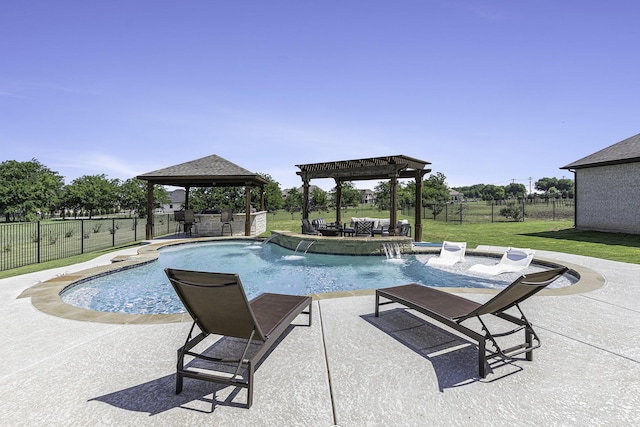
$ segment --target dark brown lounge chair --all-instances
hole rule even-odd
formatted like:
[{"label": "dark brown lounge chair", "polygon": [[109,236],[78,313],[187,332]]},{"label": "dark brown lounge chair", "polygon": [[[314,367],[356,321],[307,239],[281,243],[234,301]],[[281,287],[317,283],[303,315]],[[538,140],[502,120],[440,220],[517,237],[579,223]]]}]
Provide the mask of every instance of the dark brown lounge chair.
[{"label": "dark brown lounge chair", "polygon": [[[247,408],[251,407],[253,399],[253,384],[254,370],[270,349],[297,316],[301,313],[308,314],[310,327],[312,319],[311,297],[268,293],[264,293],[248,302],[238,274],[202,272],[172,269],[166,268],[165,272],[171,283],[186,309],[194,320],[185,343],[178,351],[176,387],[176,394],[181,392],[184,377],[231,385],[248,389],[247,398]],[[247,339],[242,355],[236,359],[210,357],[190,350],[211,334]],[[211,362],[237,363],[234,375],[219,375],[189,369],[184,362],[185,354]],[[252,342],[260,346],[252,356],[245,358]],[[196,324],[201,332],[196,336],[192,337]],[[246,375],[240,375],[243,365],[246,365]]]},{"label": "dark brown lounge chair", "polygon": [[[498,357],[509,358],[526,352],[526,359],[530,361],[534,358],[532,351],[540,346],[540,339],[518,305],[563,275],[568,269],[563,267],[521,276],[511,284],[487,302],[482,304],[439,290],[414,283],[405,285],[376,290],[376,298],[375,317],[379,316],[379,306],[396,302],[415,310],[467,336],[478,344],[479,358],[479,374],[483,379],[486,375],[487,359]],[[517,325],[513,330],[497,334],[492,334],[480,316],[491,314]],[[502,350],[495,339],[523,330],[525,331],[525,342]],[[474,317],[480,321],[484,335],[462,325],[464,321]],[[517,308],[520,318],[504,312],[513,307]],[[496,350],[487,354],[486,347],[487,340]],[[381,297],[389,301],[380,302]]]}]

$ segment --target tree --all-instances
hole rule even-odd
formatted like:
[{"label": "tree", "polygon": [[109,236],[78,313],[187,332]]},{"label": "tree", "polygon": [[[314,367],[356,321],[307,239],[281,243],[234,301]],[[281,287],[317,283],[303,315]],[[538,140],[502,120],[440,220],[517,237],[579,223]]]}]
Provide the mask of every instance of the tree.
[{"label": "tree", "polygon": [[485,186],[483,190],[483,200],[505,200],[505,191],[504,187],[492,185],[491,184]]},{"label": "tree", "polygon": [[118,202],[121,209],[128,210],[130,217],[133,212],[140,213],[146,211],[146,183],[147,182],[133,178],[127,180],[119,185],[116,191]]},{"label": "tree", "polygon": [[72,181],[72,183],[66,187],[65,193],[65,205],[72,208],[76,212],[80,210],[84,210],[88,212],[90,220],[94,213],[101,211],[109,211],[116,207],[117,203],[116,191],[118,186],[118,180],[108,180],[104,174],[98,175],[85,175]]},{"label": "tree", "polygon": [[[349,181],[341,183],[341,207],[358,206],[361,202],[361,196],[359,191],[355,187],[353,183]],[[334,202],[336,199],[335,195],[336,191],[336,186],[331,191]]]},{"label": "tree", "polygon": [[[283,206],[284,202],[282,195],[282,191],[279,183],[272,178],[269,174],[259,173],[260,176],[268,182],[268,184],[264,186],[265,209],[270,212],[273,212],[279,209]],[[257,200],[253,202],[258,206],[261,201]]]},{"label": "tree", "polygon": [[541,191],[547,194],[551,188],[553,188],[557,187],[558,183],[558,182],[557,178],[555,178],[545,177],[535,182],[535,189]]},{"label": "tree", "polygon": [[64,184],[63,177],[47,168],[34,158],[27,162],[20,162],[13,160],[5,161],[0,164],[0,212],[4,213],[7,221],[14,220],[18,217],[34,220],[38,213],[53,212],[59,208]]},{"label": "tree", "polygon": [[310,206],[318,208],[323,207],[327,207],[327,196],[325,192],[321,189],[317,187],[314,187],[310,198]]},{"label": "tree", "polygon": [[299,192],[295,187],[288,190],[287,195],[284,201],[284,205],[285,209],[291,212],[298,210],[302,208],[303,194]]},{"label": "tree", "polygon": [[390,210],[391,204],[390,185],[390,181],[382,181],[377,184],[374,189],[375,199],[375,204],[379,210],[384,211]]},{"label": "tree", "polygon": [[431,210],[434,219],[441,213],[445,205],[450,199],[449,189],[446,183],[446,177],[442,172],[437,172],[435,175],[431,174],[428,179],[423,181],[422,199],[423,199],[426,207]]},{"label": "tree", "polygon": [[559,179],[556,187],[558,191],[562,194],[562,197],[567,198],[567,197],[572,198],[573,198],[574,194],[574,182],[572,179],[562,178],[563,179]]},{"label": "tree", "polygon": [[520,199],[524,198],[527,192],[526,187],[522,184],[521,184],[512,183],[504,187],[506,197],[511,198],[516,198]]}]

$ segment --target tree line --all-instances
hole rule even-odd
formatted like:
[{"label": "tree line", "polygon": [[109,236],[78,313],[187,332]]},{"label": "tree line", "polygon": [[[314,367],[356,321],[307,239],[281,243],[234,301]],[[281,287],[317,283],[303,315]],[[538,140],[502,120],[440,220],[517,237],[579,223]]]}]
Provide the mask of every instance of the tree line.
[{"label": "tree line", "polygon": [[[59,173],[50,169],[34,158],[30,161],[22,162],[11,160],[0,163],[0,214],[4,215],[6,221],[32,221],[59,213],[62,217],[69,216],[91,216],[125,212],[145,218],[147,206],[146,182],[133,178],[125,180],[110,179],[104,174],[82,176],[67,184]],[[191,189],[189,196],[190,208],[199,211],[211,208],[231,208],[238,212],[245,209],[245,187],[208,187]],[[287,190],[285,198],[279,184],[268,174],[259,173],[268,183],[264,188],[265,210],[272,211],[284,208],[289,211],[299,210],[302,206],[303,195],[295,187]],[[439,171],[422,180],[422,204],[436,216],[451,199],[445,175]],[[527,193],[524,185],[513,183],[504,187],[482,184],[454,188],[466,197],[487,200],[500,200],[525,197]],[[573,197],[573,181],[569,179],[543,178],[535,182],[536,189],[551,197]],[[326,192],[314,186],[309,197],[310,208],[321,208],[334,207],[336,187]],[[404,182],[398,181],[397,192],[399,208],[412,207],[416,199],[415,181]],[[391,201],[390,181],[381,181],[374,188],[375,207],[383,211],[389,210]],[[342,206],[356,206],[361,203],[361,195],[352,182],[343,182],[341,190]],[[170,203],[168,190],[161,186],[154,186],[154,208]],[[260,195],[253,191],[250,201],[254,207],[260,206]]]},{"label": "tree line", "polygon": [[[516,183],[512,183],[506,186],[501,186],[482,184],[476,184],[471,186],[455,187],[453,189],[461,193],[468,199],[495,200],[518,199],[522,199],[526,197],[536,197],[536,194],[528,194],[525,185]],[[574,198],[574,180],[565,178],[560,179],[553,177],[545,177],[535,181],[535,189],[541,192],[541,196],[547,198]]]}]

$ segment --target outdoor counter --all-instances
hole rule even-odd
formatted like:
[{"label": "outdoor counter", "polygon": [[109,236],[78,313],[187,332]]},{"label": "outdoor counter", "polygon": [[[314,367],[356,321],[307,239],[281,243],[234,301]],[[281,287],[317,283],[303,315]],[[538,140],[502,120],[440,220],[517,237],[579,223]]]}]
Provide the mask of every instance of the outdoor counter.
[{"label": "outdoor counter", "polygon": [[[233,220],[228,223],[231,225],[224,225],[224,231],[221,219],[221,214],[195,214],[196,222],[194,225],[193,233],[203,237],[234,236],[245,236],[246,217],[246,213],[233,213]],[[266,232],[267,212],[265,211],[252,212],[249,217],[250,223],[250,232],[249,236],[256,236]]]}]

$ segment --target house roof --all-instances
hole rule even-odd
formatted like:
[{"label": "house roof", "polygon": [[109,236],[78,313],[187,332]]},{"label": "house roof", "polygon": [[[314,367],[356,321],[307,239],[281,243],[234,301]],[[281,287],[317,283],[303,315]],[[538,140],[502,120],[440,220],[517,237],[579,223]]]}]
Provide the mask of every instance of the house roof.
[{"label": "house roof", "polygon": [[562,167],[560,169],[577,169],[591,167],[625,163],[640,162],[640,134],[631,137],[605,148],[597,152]]},{"label": "house roof", "polygon": [[256,185],[266,185],[268,182],[257,174],[249,171],[227,160],[216,155],[213,155],[187,162],[150,172],[137,176],[137,179],[145,180],[154,184],[181,186],[208,187],[215,186],[231,187],[235,186]]}]

